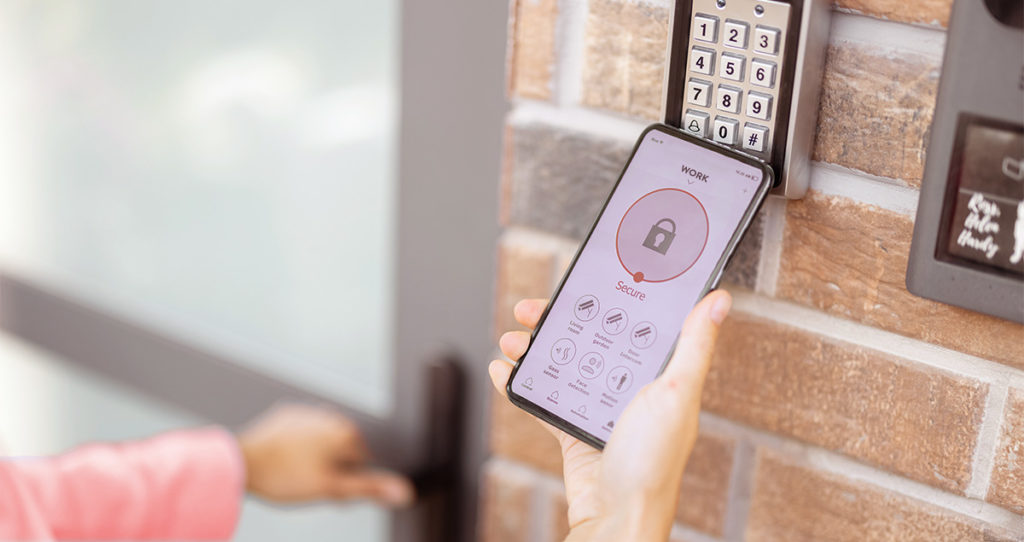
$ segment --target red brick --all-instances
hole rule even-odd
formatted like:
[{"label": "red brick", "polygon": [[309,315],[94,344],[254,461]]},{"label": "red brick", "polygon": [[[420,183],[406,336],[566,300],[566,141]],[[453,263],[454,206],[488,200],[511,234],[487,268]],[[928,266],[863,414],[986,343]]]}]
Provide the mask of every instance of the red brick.
[{"label": "red brick", "polygon": [[736,446],[735,441],[728,437],[705,433],[701,433],[696,442],[685,471],[681,487],[679,504],[676,516],[677,521],[707,533],[719,536],[723,535],[728,498],[729,483],[733,466]]},{"label": "red brick", "polygon": [[704,395],[705,409],[771,432],[784,434],[852,456],[939,488],[962,493],[970,481],[974,451],[988,389],[986,384],[914,365],[905,360],[742,313],[734,313],[724,326]]},{"label": "red brick", "polygon": [[629,156],[632,148],[629,143],[540,123],[513,126],[506,140],[511,139],[511,144],[506,148],[505,188],[508,223],[517,226],[523,226],[574,239],[582,240],[597,217]]},{"label": "red brick", "polygon": [[522,469],[518,469],[503,463],[491,461],[484,469],[483,486],[483,494],[481,502],[481,539],[485,542],[532,542],[531,537],[532,498],[533,488],[536,480]]},{"label": "red brick", "polygon": [[905,52],[895,55],[884,50],[847,43],[829,46],[823,82],[814,159],[847,167],[883,177],[901,180],[901,184],[920,187],[924,166],[925,150],[937,93],[939,74],[939,60]]},{"label": "red brick", "polygon": [[586,30],[582,101],[584,105],[612,110],[650,120],[660,120],[663,78],[668,32],[668,9],[643,2],[632,2],[617,0],[590,0]]},{"label": "red brick", "polygon": [[1011,389],[1005,409],[1003,425],[997,451],[995,463],[987,496],[987,500],[1020,514],[1024,514],[1024,389]]},{"label": "red brick", "polygon": [[512,7],[511,35],[512,39],[508,70],[509,95],[546,100],[552,97],[552,81],[555,68],[555,36],[558,14],[558,0],[514,0]]},{"label": "red brick", "polygon": [[953,0],[916,0],[912,1],[900,0],[837,0],[833,3],[837,8],[867,15],[872,17],[901,22],[948,27],[949,17]]},{"label": "red brick", "polygon": [[826,540],[833,542],[946,541],[955,542],[1010,542],[1020,539],[1003,529],[985,525],[981,522],[946,509],[877,487],[799,465],[773,453],[762,450],[758,455],[754,489],[746,536],[748,542],[816,542]]},{"label": "red brick", "polygon": [[777,291],[779,297],[816,308],[838,316],[963,352],[1024,369],[1024,326],[1008,321],[914,296],[905,289],[905,275],[913,225],[910,217],[840,197],[829,197],[811,191],[805,199],[788,202]]},{"label": "red brick", "polygon": [[495,308],[495,338],[508,331],[526,329],[515,321],[513,311],[514,305],[524,298],[547,297],[552,292],[551,283],[555,267],[555,255],[548,249],[535,247],[525,242],[517,241],[506,236],[498,245],[498,271]]}]

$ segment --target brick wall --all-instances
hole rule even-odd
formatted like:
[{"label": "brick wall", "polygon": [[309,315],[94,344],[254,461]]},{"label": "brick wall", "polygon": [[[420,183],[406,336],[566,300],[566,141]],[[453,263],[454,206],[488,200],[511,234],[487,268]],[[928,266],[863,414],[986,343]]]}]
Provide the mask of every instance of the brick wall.
[{"label": "brick wall", "polygon": [[[723,333],[705,395],[701,433],[684,479],[674,538],[691,542],[717,540],[1024,540],[1024,327],[916,297],[905,291],[904,278],[951,1],[842,0],[836,1],[809,195],[801,201],[769,200],[728,272],[727,287],[735,296],[735,310]],[[514,327],[510,307],[519,298],[549,295],[599,209],[643,125],[658,120],[670,0],[513,0],[510,7],[508,89],[513,108],[507,120],[504,169],[501,184],[503,236],[499,244],[495,336]],[[493,454],[483,479],[481,538],[489,542],[558,541],[567,532],[558,448],[531,418],[499,399],[492,404],[490,441]]]}]

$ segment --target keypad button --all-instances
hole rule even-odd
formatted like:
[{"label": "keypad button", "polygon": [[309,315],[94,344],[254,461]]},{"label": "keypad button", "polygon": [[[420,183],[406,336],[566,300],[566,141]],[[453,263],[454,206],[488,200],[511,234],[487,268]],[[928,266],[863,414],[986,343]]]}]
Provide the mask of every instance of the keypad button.
[{"label": "keypad button", "polygon": [[739,21],[727,20],[724,26],[723,45],[734,48],[745,49],[747,45],[747,36],[749,26],[745,23]]},{"label": "keypad button", "polygon": [[692,79],[687,83],[686,94],[687,103],[704,107],[709,107],[712,93],[712,83],[696,79]]},{"label": "keypad button", "polygon": [[741,140],[743,150],[752,151],[758,153],[764,152],[768,136],[768,128],[755,124],[747,123],[744,127]]},{"label": "keypad button", "polygon": [[769,88],[773,88],[775,84],[776,68],[776,64],[762,60],[756,59],[751,62],[750,79],[751,84],[758,86]]},{"label": "keypad button", "polygon": [[694,47],[691,52],[690,59],[690,70],[694,73],[706,75],[712,75],[714,72],[715,51],[710,50],[699,47]]},{"label": "keypad button", "polygon": [[742,90],[738,88],[723,85],[718,88],[716,108],[722,111],[737,114],[740,110]]},{"label": "keypad button", "polygon": [[713,137],[714,141],[728,145],[735,146],[737,142],[737,137],[739,125],[738,121],[731,118],[718,116],[714,119],[714,132]]},{"label": "keypad button", "polygon": [[722,53],[720,72],[720,78],[736,81],[742,81],[744,77],[745,58],[743,56],[729,53]]},{"label": "keypad button", "polygon": [[755,29],[754,36],[754,42],[752,47],[755,52],[770,55],[776,55],[778,52],[778,47],[780,31],[777,29],[758,25]]},{"label": "keypad button", "polygon": [[718,18],[703,14],[699,14],[694,17],[692,34],[695,40],[713,43],[717,41]]},{"label": "keypad button", "polygon": [[683,127],[687,132],[700,137],[706,138],[708,134],[709,118],[708,114],[704,112],[693,110],[687,110],[684,117]]},{"label": "keypad button", "polygon": [[763,120],[769,120],[771,117],[771,109],[773,101],[773,96],[750,91],[747,96],[746,107],[746,115],[752,118]]}]

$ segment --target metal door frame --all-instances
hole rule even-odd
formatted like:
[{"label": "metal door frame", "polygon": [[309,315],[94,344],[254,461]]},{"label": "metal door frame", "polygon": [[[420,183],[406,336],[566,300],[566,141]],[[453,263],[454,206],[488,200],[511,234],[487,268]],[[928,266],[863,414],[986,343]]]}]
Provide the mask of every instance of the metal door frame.
[{"label": "metal door frame", "polygon": [[282,398],[330,403],[358,421],[381,464],[413,475],[424,497],[416,507],[392,515],[391,539],[400,542],[474,540],[478,477],[486,452],[483,430],[489,395],[485,365],[492,348],[491,332],[498,198],[495,181],[500,171],[504,111],[504,67],[508,4],[469,0],[401,1],[401,100],[397,202],[398,216],[392,415],[382,420],[270,376],[237,361],[208,352],[162,330],[150,328],[35,277],[22,275],[0,263],[0,328],[54,352],[71,361],[153,397],[222,424],[234,427]]}]

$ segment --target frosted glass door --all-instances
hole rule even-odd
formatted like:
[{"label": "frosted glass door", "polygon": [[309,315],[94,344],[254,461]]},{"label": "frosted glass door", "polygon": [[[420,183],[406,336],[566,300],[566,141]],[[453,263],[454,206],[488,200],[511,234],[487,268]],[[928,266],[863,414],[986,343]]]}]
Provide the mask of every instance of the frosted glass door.
[{"label": "frosted glass door", "polygon": [[247,362],[262,371],[383,418],[391,410],[391,361],[399,48],[397,2],[382,0],[244,0],[6,0],[0,4],[0,266],[216,353]]}]

